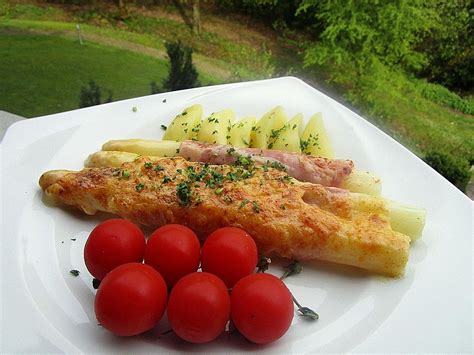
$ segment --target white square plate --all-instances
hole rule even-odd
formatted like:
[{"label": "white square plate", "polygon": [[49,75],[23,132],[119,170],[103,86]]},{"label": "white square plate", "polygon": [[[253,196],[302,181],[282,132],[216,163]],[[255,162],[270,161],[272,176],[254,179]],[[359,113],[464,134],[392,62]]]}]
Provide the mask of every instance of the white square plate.
[{"label": "white square plate", "polygon": [[[1,352],[220,352],[240,352],[244,351],[282,353],[329,352],[472,352],[472,202],[452,185],[405,148],[362,118],[330,98],[296,78],[281,78],[271,80],[206,87],[139,98],[14,123],[5,136],[2,145],[2,178],[1,293],[2,299]],[[217,341],[199,346],[183,343],[174,334],[160,335],[166,329],[165,320],[154,331],[134,338],[117,338],[98,325],[93,312],[94,291],[82,258],[82,250],[88,234],[101,217],[89,217],[43,204],[37,178],[49,169],[81,169],[85,158],[109,139],[138,137],[159,139],[163,133],[160,128],[185,107],[200,102],[207,113],[233,107],[238,116],[250,114],[260,115],[277,105],[282,105],[291,116],[301,111],[305,116],[321,111],[338,157],[354,160],[356,167],[374,172],[383,178],[383,196],[427,208],[427,222],[422,239],[413,245],[406,274],[403,278],[390,280],[367,274],[353,268],[321,263],[306,266],[302,274],[289,278],[287,283],[300,302],[317,310],[320,315],[320,321],[310,323],[296,316],[288,333],[276,343],[264,347],[249,344],[236,335],[223,335]],[[77,268],[81,273],[76,279],[68,273]]]}]

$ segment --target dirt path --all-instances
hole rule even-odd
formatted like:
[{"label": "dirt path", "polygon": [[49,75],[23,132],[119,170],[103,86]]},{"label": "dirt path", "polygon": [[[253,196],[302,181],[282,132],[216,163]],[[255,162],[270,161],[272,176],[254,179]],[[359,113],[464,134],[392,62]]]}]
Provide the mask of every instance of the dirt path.
[{"label": "dirt path", "polygon": [[[168,59],[166,51],[155,48],[149,47],[129,41],[123,40],[84,31],[82,31],[83,40],[114,47],[131,51],[167,61]],[[198,71],[200,71],[224,81],[229,80],[232,76],[232,72],[228,69],[217,66],[216,63],[208,59],[204,56],[194,53],[193,56],[193,61]],[[0,34],[25,34],[23,33],[49,35],[77,39],[77,34],[75,30],[61,30],[39,29],[26,29],[4,28],[0,28]]]}]

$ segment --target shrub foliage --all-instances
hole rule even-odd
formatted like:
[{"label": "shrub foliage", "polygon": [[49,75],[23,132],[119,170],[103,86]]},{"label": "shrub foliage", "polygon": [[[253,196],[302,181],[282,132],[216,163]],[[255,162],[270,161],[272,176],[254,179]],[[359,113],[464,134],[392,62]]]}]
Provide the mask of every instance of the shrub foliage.
[{"label": "shrub foliage", "polygon": [[88,107],[105,103],[112,102],[112,92],[110,91],[107,93],[109,94],[106,100],[103,103],[101,99],[102,95],[102,91],[99,85],[92,79],[86,86],[82,86],[81,88],[79,102],[79,107],[81,108]]},{"label": "shrub foliage", "polygon": [[424,161],[437,171],[453,184],[459,189],[464,192],[469,181],[471,176],[470,168],[469,163],[465,160],[456,158],[450,154],[433,151],[425,155]]}]

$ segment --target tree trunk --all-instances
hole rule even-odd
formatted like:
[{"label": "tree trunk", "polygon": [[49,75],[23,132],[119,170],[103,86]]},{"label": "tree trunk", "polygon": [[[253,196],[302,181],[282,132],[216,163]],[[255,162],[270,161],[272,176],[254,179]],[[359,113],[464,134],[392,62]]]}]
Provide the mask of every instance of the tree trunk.
[{"label": "tree trunk", "polygon": [[195,34],[200,35],[202,31],[201,25],[200,12],[200,0],[194,0],[193,5],[193,30]]}]

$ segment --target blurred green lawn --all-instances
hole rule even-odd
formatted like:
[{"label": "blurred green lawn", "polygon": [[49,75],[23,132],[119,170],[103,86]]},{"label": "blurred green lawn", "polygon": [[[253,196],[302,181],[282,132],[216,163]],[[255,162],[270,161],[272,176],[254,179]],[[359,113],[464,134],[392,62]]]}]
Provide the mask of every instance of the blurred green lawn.
[{"label": "blurred green lawn", "polygon": [[0,36],[0,109],[27,117],[33,117],[79,108],[79,93],[82,86],[93,80],[102,88],[103,100],[108,96],[108,90],[112,91],[113,101],[150,94],[150,81],[159,83],[167,76],[168,66],[166,61],[130,51],[87,42],[82,45],[76,40],[47,35],[30,34],[19,32],[4,32]]}]

